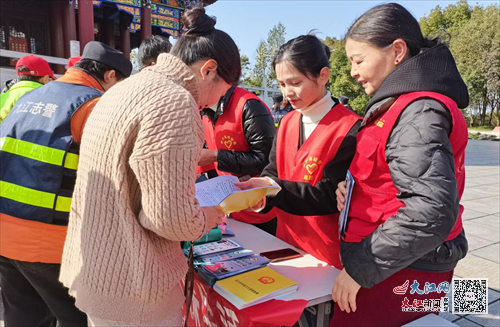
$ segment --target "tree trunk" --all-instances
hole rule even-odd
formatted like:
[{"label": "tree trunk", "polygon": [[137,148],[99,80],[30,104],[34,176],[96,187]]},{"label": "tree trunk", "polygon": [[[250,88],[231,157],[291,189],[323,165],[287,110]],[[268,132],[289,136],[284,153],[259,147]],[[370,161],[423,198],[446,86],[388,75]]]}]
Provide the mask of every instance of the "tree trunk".
[{"label": "tree trunk", "polygon": [[494,106],[492,106],[490,115],[489,116],[489,120],[488,125],[491,126],[492,126],[492,121],[494,114],[495,110]]},{"label": "tree trunk", "polygon": [[497,102],[497,119],[498,117],[497,122],[497,126],[500,126],[500,97]]},{"label": "tree trunk", "polygon": [[470,122],[469,127],[473,127],[474,125],[474,109],[473,111],[472,107],[468,107],[469,116],[470,118]]},{"label": "tree trunk", "polygon": [[485,125],[486,121],[486,117],[487,103],[488,103],[485,97],[483,97],[482,105],[481,116],[481,120],[480,118],[481,124],[481,125]]}]

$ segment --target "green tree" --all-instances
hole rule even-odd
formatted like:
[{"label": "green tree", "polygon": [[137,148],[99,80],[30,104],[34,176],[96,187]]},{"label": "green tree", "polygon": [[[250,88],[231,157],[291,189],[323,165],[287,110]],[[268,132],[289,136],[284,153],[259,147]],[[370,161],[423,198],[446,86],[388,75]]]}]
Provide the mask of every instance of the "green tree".
[{"label": "green tree", "polygon": [[240,56],[242,72],[241,80],[246,80],[248,77],[249,72],[250,74],[250,61],[248,57],[249,56],[243,55]]},{"label": "green tree", "polygon": [[244,84],[258,87],[262,87],[262,83],[267,73],[268,64],[267,45],[265,41],[261,40],[257,49],[256,50],[256,55],[255,64],[251,76],[250,76],[244,80]]},{"label": "green tree", "polygon": [[267,41],[261,40],[256,50],[256,58],[252,73],[243,79],[243,83],[250,86],[262,87],[264,79],[267,79],[267,86],[271,87],[274,81],[276,81],[276,75],[272,67],[272,61],[280,46],[285,43],[286,27],[280,22],[269,31]]},{"label": "green tree", "polygon": [[419,22],[422,32],[424,36],[432,38],[440,36],[444,34],[449,26],[447,21],[444,16],[442,8],[438,4],[438,6],[430,11],[429,15],[421,18]]},{"label": "green tree", "polygon": [[[470,99],[469,109],[464,110],[468,123],[472,125],[481,125],[497,123],[500,118],[499,108],[500,86],[499,80],[500,76],[499,54],[500,48],[500,7],[493,5],[485,8],[480,6],[470,7],[465,0],[461,0],[455,4],[449,5],[444,9],[437,5],[427,16],[420,19],[420,24],[424,36],[431,38],[437,37],[449,44],[452,53],[462,76],[468,87]],[[496,108],[498,117],[493,116]]]},{"label": "green tree", "polygon": [[439,5],[432,9],[428,16],[420,18],[420,23],[423,35],[430,38],[434,38],[438,37],[444,41],[446,41],[450,38],[447,36],[451,35],[465,25],[471,17],[472,9],[468,4],[466,0],[462,0],[454,4],[449,5],[443,10]]},{"label": "green tree", "polygon": [[[497,38],[493,43],[490,52],[486,53],[483,58],[482,65],[482,71],[486,79],[487,96],[490,101],[491,112],[489,118],[488,125],[500,125],[500,40]],[[496,117],[494,114],[496,108]]]},{"label": "green tree", "polygon": [[487,115],[488,108],[490,110],[498,109],[498,98],[500,94],[498,87],[498,53],[500,41],[500,6],[489,6],[485,8],[477,6],[473,8],[470,19],[458,29],[452,36],[450,43],[450,49],[454,56],[461,74],[468,86],[470,98],[470,106],[479,112],[478,126],[488,124]]},{"label": "green tree", "polygon": [[267,41],[267,59],[268,63],[267,80],[268,86],[272,85],[273,81],[275,81],[277,77],[272,67],[272,61],[274,58],[281,45],[285,43],[286,27],[280,22],[276,25],[269,31]]},{"label": "green tree", "polygon": [[352,78],[350,73],[351,67],[350,61],[347,57],[343,42],[334,38],[328,37],[322,42],[329,47],[331,51],[330,62],[330,68],[329,89],[333,96],[337,97],[341,95],[347,96],[350,99],[349,104],[358,114],[363,115],[365,108],[371,98],[365,93],[363,88]]}]

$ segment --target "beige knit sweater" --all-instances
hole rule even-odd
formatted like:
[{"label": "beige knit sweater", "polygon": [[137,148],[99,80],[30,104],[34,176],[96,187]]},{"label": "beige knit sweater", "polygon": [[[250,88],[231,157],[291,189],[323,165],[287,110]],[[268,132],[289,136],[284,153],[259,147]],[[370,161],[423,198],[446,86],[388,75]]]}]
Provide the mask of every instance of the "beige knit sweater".
[{"label": "beige knit sweater", "polygon": [[184,298],[170,296],[170,292],[185,275],[188,266],[180,247],[179,241],[199,239],[204,232],[207,221],[195,197],[196,168],[204,138],[203,128],[196,102],[198,90],[194,75],[188,66],[172,55],[162,54],[155,66],[146,69],[111,88],[100,100],[87,121],[81,145],[77,180],[72,205],[60,276],[61,282],[70,289],[70,294],[75,297],[77,307],[92,317],[140,325],[157,322],[178,314]]}]

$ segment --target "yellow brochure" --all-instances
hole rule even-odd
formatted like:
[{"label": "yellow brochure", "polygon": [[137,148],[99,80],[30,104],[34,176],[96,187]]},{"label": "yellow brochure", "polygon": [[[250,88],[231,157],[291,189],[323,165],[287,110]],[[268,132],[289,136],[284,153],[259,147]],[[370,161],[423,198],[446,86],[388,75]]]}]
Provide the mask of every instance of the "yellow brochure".
[{"label": "yellow brochure", "polygon": [[195,184],[196,190],[196,197],[199,201],[201,207],[217,206],[226,214],[244,210],[254,206],[267,195],[275,195],[280,191],[280,187],[271,186],[267,187],[262,187],[245,190],[239,190],[233,183],[239,181],[237,177],[229,175],[219,176],[215,178]]},{"label": "yellow brochure", "polygon": [[218,281],[213,289],[224,297],[239,309],[245,308],[257,304],[276,298],[284,296],[297,291],[297,283],[289,279],[278,273],[269,267],[265,267],[248,272]]}]

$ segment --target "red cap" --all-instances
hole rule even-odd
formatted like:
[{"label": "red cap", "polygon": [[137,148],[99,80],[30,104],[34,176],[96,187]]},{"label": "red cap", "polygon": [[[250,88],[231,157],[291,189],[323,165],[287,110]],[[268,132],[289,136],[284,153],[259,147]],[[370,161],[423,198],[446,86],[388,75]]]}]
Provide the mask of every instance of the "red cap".
[{"label": "red cap", "polygon": [[71,68],[73,66],[78,62],[81,60],[81,56],[77,56],[69,58],[67,66],[67,68]]},{"label": "red cap", "polygon": [[[16,71],[18,75],[30,75],[34,76],[41,77],[48,75],[50,77],[54,80],[56,79],[53,74],[48,62],[41,58],[34,55],[31,55],[20,58],[17,62],[16,67]],[[28,68],[30,72],[21,72],[17,71],[19,66],[24,66]]]}]

